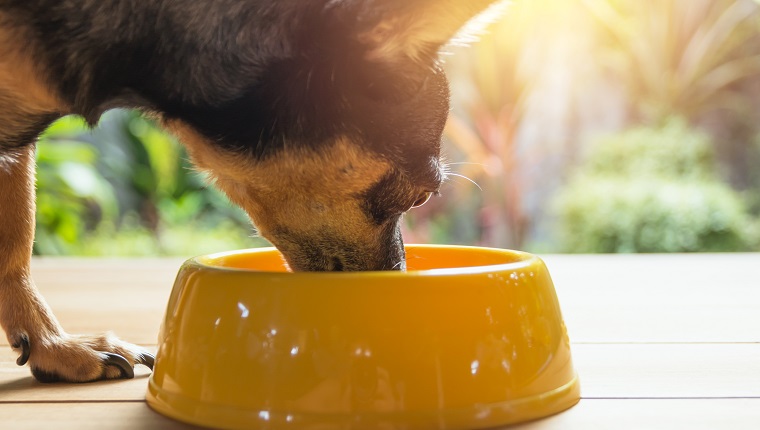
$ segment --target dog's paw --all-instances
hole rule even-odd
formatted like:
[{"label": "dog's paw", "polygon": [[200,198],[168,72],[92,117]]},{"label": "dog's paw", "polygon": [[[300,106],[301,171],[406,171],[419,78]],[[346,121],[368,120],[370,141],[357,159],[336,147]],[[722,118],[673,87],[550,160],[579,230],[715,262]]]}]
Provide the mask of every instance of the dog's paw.
[{"label": "dog's paw", "polygon": [[154,356],[144,349],[120,340],[111,334],[95,335],[65,335],[47,337],[31,338],[25,334],[17,335],[12,347],[21,351],[16,364],[22,365],[29,362],[33,376],[41,382],[87,382],[105,379],[130,379],[134,377],[134,366],[139,363],[153,369]]}]

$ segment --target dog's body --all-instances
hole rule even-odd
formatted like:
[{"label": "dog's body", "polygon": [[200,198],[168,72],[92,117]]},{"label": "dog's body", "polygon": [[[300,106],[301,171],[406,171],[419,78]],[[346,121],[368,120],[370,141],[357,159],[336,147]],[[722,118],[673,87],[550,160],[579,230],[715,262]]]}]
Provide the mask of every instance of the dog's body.
[{"label": "dog's body", "polygon": [[439,158],[441,135],[448,111],[448,84],[436,62],[437,50],[470,18],[485,8],[493,0],[183,0],[0,0],[0,321],[13,347],[20,350],[19,365],[28,362],[39,380],[85,381],[130,376],[134,363],[153,364],[151,355],[111,336],[71,336],[64,332],[31,281],[29,267],[34,229],[34,143],[39,133],[58,117],[75,112],[94,124],[105,110],[115,107],[134,107],[154,116],[181,139],[192,159],[236,203],[245,209],[261,234],[280,249],[293,270],[391,270],[405,267],[399,224],[401,214],[437,192],[444,175]]}]

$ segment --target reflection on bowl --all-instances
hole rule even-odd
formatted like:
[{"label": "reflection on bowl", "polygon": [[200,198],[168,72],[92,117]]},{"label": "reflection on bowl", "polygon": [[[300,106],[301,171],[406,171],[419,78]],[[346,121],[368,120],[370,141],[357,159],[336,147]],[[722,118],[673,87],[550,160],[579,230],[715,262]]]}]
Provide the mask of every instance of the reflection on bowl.
[{"label": "reflection on bowl", "polygon": [[179,271],[159,337],[159,349],[147,396],[148,404],[159,412],[182,421],[211,427],[277,429],[464,429],[487,428],[539,418],[569,408],[579,400],[579,386],[571,360],[570,347],[554,288],[545,265],[538,257],[520,252],[485,248],[407,245],[408,272],[288,273],[275,249],[244,250],[189,259]]}]

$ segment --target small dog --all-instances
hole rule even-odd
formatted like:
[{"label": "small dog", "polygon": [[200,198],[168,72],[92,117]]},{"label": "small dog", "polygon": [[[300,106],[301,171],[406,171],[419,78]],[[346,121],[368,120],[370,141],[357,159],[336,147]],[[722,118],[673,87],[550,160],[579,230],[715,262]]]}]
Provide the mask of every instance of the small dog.
[{"label": "small dog", "polygon": [[134,364],[154,365],[152,354],[109,335],[70,335],[64,331],[29,277],[35,220],[35,139],[51,122],[66,114],[78,114],[94,125],[104,111],[117,107],[136,108],[156,118],[185,145],[194,164],[248,214],[260,233],[281,251],[290,268],[299,271],[404,270],[405,262],[399,224],[402,214],[436,194],[445,175],[440,157],[440,141],[449,108],[447,79],[437,63],[438,50],[468,21],[492,4],[491,0],[0,0],[0,297],[0,322],[13,348],[20,351],[19,366],[28,362],[38,381],[86,381],[132,377]]}]

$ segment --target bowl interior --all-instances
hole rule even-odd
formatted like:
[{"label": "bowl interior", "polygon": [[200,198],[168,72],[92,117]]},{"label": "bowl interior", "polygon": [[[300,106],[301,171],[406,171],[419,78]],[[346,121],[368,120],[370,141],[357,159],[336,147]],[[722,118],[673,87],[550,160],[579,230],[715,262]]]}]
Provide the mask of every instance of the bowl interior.
[{"label": "bowl interior", "polygon": [[[412,245],[406,247],[407,271],[425,271],[443,269],[451,269],[447,272],[472,273],[490,270],[496,271],[505,269],[504,265],[524,264],[537,258],[527,253],[516,251],[477,247],[457,246]],[[234,251],[214,254],[198,257],[193,260],[209,269],[232,269],[253,271],[283,273],[289,271],[281,255],[277,250],[269,248]],[[356,274],[363,276],[386,276],[390,274],[404,274],[401,272],[361,272]],[[326,273],[298,273],[302,276],[322,276]]]}]

